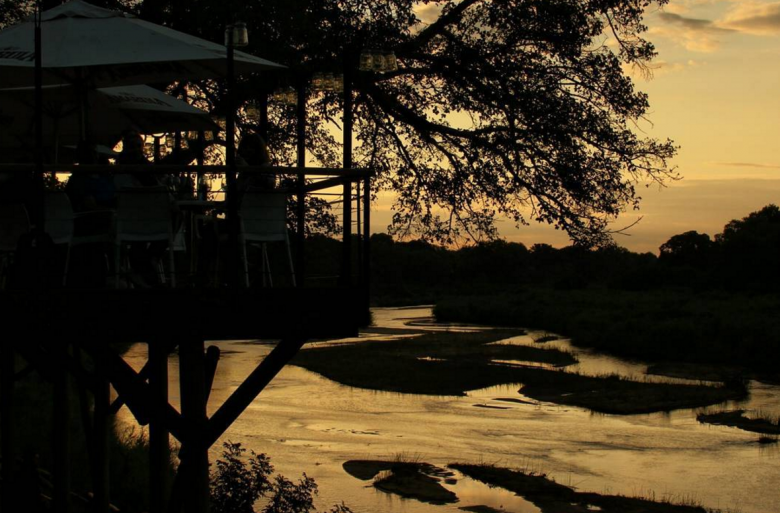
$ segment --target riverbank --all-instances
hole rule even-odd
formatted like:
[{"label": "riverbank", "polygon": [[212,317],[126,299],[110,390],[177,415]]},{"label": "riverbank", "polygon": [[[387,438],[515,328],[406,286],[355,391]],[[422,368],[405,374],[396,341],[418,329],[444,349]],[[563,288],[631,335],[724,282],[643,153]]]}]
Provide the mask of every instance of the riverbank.
[{"label": "riverbank", "polygon": [[[745,398],[747,391],[740,382],[729,386],[665,384],[629,380],[616,376],[593,377],[543,367],[542,364],[564,366],[576,361],[571,354],[554,349],[492,343],[519,334],[512,330],[487,330],[482,332],[468,333],[434,332],[396,340],[381,340],[304,349],[295,358],[292,363],[344,385],[382,391],[430,395],[465,395],[467,391],[507,384],[517,384],[524,396],[537,400],[587,408],[597,412],[617,414],[635,414],[705,406]],[[520,364],[496,363],[498,361],[524,362]]]},{"label": "riverbank", "polygon": [[776,378],[778,372],[774,362],[780,361],[780,319],[775,315],[780,307],[780,296],[768,294],[747,294],[677,290],[634,291],[598,289],[559,290],[539,287],[526,289],[513,293],[451,297],[437,301],[434,313],[440,322],[464,322],[547,330],[570,337],[576,346],[592,348],[619,356],[653,362],[681,362],[745,368],[750,374]]}]

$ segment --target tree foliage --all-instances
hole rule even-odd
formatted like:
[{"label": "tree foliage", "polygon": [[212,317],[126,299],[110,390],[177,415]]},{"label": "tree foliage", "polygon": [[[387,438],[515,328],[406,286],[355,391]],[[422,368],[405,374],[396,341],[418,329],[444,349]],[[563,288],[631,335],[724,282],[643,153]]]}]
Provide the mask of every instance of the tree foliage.
[{"label": "tree foliage", "polygon": [[[475,239],[496,236],[495,219],[506,216],[521,225],[537,220],[567,231],[574,241],[590,245],[608,242],[609,222],[627,208],[638,208],[637,183],[664,182],[675,176],[667,162],[677,151],[672,142],[642,137],[633,125],[648,112],[648,97],[635,89],[625,69],[632,66],[643,69],[656,52],[644,37],[643,13],[650,7],[668,0],[263,0],[248,2],[233,0],[186,2],[181,0],[98,0],[104,4],[120,3],[149,20],[220,42],[224,25],[238,19],[247,23],[251,35],[249,52],[290,66],[290,72],[245,80],[238,94],[242,104],[283,85],[291,85],[315,72],[354,69],[356,146],[354,164],[376,170],[375,191],[392,191],[395,196],[393,234],[416,234],[445,243],[465,234]],[[340,145],[332,128],[341,124],[342,101],[338,94],[310,94],[307,148],[322,166],[340,165]],[[295,134],[292,106],[273,103],[270,109],[271,125],[270,142],[277,164],[293,163]],[[383,73],[356,70],[360,50],[370,48],[393,50],[399,62],[398,71]],[[202,84],[193,90],[214,110],[224,108],[224,89],[218,84]],[[240,119],[240,127],[251,127],[252,120]]]},{"label": "tree foliage", "polygon": [[[240,443],[224,442],[222,458],[216,461],[216,468],[211,477],[211,510],[215,513],[254,513],[256,503],[263,502],[262,513],[317,513],[313,502],[319,488],[314,480],[304,474],[297,484],[280,475],[271,479],[274,469],[268,457],[264,454],[257,454],[250,450],[247,457],[247,449],[243,448]],[[333,506],[329,513],[351,513],[351,510],[343,504]]]}]

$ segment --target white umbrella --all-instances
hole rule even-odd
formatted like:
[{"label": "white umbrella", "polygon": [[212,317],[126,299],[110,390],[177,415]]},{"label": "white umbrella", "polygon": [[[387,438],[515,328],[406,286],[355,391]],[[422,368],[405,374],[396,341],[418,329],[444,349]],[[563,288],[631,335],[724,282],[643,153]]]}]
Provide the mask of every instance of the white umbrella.
[{"label": "white umbrella", "polygon": [[[89,138],[92,142],[113,146],[124,130],[133,129],[143,133],[155,133],[179,131],[217,131],[221,128],[211,120],[209,114],[169,95],[145,85],[95,89],[87,91],[86,123],[91,133]],[[49,120],[44,126],[44,139],[51,145],[57,144],[61,145],[76,144],[80,139],[81,132],[77,91],[71,86],[46,86],[43,91],[44,101],[43,109],[45,118]],[[34,88],[0,89],[0,148],[34,142]]]},{"label": "white umbrella", "polygon": [[[42,13],[42,64],[45,84],[75,83],[96,87],[103,87],[191,79],[218,78],[226,75],[226,48],[218,44],[139,19],[130,14],[100,8],[79,0],[71,1]],[[0,87],[23,87],[33,85],[34,61],[34,23],[31,19],[0,31]],[[235,50],[234,60],[236,74],[267,70],[281,69],[285,66]]]}]

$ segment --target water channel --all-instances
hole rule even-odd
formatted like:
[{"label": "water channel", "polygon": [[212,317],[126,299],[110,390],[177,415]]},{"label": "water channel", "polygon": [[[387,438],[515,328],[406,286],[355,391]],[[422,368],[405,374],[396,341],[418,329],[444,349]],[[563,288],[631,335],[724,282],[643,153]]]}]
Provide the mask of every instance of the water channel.
[{"label": "water channel", "polygon": [[[323,510],[343,500],[355,513],[408,513],[457,512],[462,507],[482,504],[513,513],[539,512],[536,507],[506,491],[491,488],[457,474],[457,485],[445,485],[459,496],[458,504],[432,505],[384,493],[344,472],[342,464],[349,459],[411,459],[442,466],[452,462],[480,462],[544,472],[560,483],[585,491],[697,502],[706,507],[750,513],[780,512],[780,448],[777,444],[759,445],[758,435],[733,428],[698,424],[695,410],[679,410],[669,413],[624,416],[595,414],[583,409],[528,400],[530,404],[496,400],[504,398],[525,399],[518,391],[520,383],[471,391],[465,397],[412,395],[371,391],[344,386],[293,365],[285,368],[222,438],[269,455],[277,471],[296,481],[303,471],[319,484],[318,506]],[[223,351],[208,405],[212,414],[273,347],[256,341],[210,341]],[[383,328],[418,330],[466,330],[491,328],[438,325],[430,320],[430,307],[374,309],[374,325],[354,341],[391,337],[381,333]],[[581,373],[615,373],[643,378],[646,365],[578,349],[563,339],[548,344],[573,351],[581,362],[576,366]],[[780,387],[753,381],[748,401],[711,408],[742,408],[780,415]],[[172,403],[178,407],[178,361],[174,355],[169,361]],[[146,360],[146,345],[137,343],[125,356],[138,370]],[[500,343],[534,344],[532,332]],[[220,455],[220,442],[211,451],[212,462]],[[129,424],[131,417],[124,407],[120,415]],[[347,341],[326,341],[313,344],[340,343]]]}]

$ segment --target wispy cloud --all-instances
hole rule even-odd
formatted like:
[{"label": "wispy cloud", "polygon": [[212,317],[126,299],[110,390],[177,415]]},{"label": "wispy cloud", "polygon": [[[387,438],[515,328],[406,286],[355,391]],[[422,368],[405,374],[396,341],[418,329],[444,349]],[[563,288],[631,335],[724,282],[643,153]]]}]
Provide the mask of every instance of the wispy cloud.
[{"label": "wispy cloud", "polygon": [[716,51],[720,46],[721,42],[719,38],[736,31],[734,29],[721,27],[712,20],[685,16],[681,14],[670,12],[659,12],[656,18],[661,22],[649,30],[652,35],[659,35],[671,39],[680,45],[693,52],[710,53]]},{"label": "wispy cloud", "polygon": [[734,8],[727,13],[719,25],[725,28],[751,34],[762,35],[776,35],[780,34],[780,2],[768,3],[760,3],[752,1],[736,3]]},{"label": "wispy cloud", "polygon": [[772,164],[759,163],[743,162],[714,162],[713,164],[718,166],[729,167],[757,168],[760,169],[780,169],[780,165]]},{"label": "wispy cloud", "polygon": [[705,65],[706,63],[691,59],[684,62],[676,61],[670,62],[661,60],[652,62],[653,76],[662,76],[687,70]]},{"label": "wispy cloud", "polygon": [[733,29],[721,27],[717,25],[711,20],[688,17],[679,14],[668,12],[662,12],[657,16],[666,23],[680,26],[687,30],[698,32],[719,33],[724,33],[733,32]]}]

